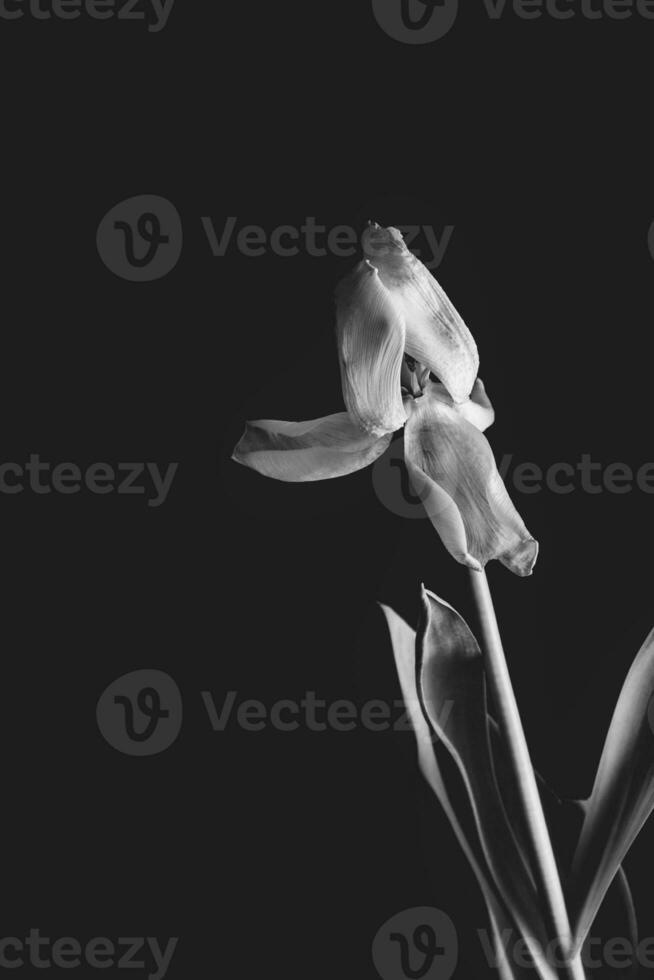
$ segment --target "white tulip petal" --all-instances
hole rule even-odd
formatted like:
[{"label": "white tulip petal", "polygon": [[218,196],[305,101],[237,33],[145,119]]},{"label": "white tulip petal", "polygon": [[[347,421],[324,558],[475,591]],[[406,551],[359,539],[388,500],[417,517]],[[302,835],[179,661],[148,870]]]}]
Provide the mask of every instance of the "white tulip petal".
[{"label": "white tulip petal", "polygon": [[398,430],[406,420],[401,394],[401,379],[405,342],[405,324],[381,281],[377,270],[364,260],[337,288],[337,334],[344,400],[351,415],[367,432],[377,435]]},{"label": "white tulip petal", "polygon": [[477,571],[481,570],[482,564],[469,553],[465,526],[459,509],[455,501],[445,489],[426,474],[419,465],[415,465],[405,448],[405,462],[413,490],[421,501],[427,515],[436,529],[446,549],[457,561]]},{"label": "white tulip petal", "polygon": [[246,423],[246,429],[235,449],[232,458],[266,476],[286,482],[303,482],[323,480],[343,476],[361,469],[375,461],[391,443],[391,433],[378,438],[362,430],[347,414],[343,412],[306,422],[294,422],[263,420]]},{"label": "white tulip petal", "polygon": [[477,378],[475,382],[469,399],[456,405],[442,383],[430,383],[429,388],[432,395],[451,407],[455,408],[463,417],[478,429],[483,432],[494,422],[495,414],[493,407],[486,393],[485,387],[481,379]]},{"label": "white tulip petal", "polygon": [[458,409],[464,416],[467,420],[482,432],[492,425],[495,419],[495,413],[492,405],[486,393],[485,387],[481,379],[477,378],[468,401],[457,406]]},{"label": "white tulip petal", "polygon": [[425,365],[441,380],[456,403],[465,402],[471,393],[478,369],[479,359],[476,344],[468,328],[440,285],[423,264],[408,249],[399,231],[391,227],[385,229],[372,224],[363,235],[363,254],[379,272],[382,283],[388,290],[398,310],[404,317],[406,325],[406,352]]},{"label": "white tulip petal", "polygon": [[510,499],[497,469],[489,443],[479,430],[462,416],[456,407],[448,406],[429,385],[422,397],[413,401],[411,413],[405,428],[405,457],[411,480],[445,546],[457,560],[473,568],[482,566],[495,557],[519,576],[530,575],[538,553],[538,544],[529,533]]}]

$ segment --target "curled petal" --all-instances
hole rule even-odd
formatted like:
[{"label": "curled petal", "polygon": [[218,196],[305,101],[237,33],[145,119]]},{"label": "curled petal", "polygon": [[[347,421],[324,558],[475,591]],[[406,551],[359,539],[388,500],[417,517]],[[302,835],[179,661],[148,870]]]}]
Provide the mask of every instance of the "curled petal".
[{"label": "curled petal", "polygon": [[493,407],[486,393],[485,387],[481,379],[476,378],[469,400],[455,405],[443,384],[431,383],[430,390],[433,395],[446,404],[456,408],[461,415],[478,429],[483,432],[494,422],[495,414]]},{"label": "curled petal", "polygon": [[408,249],[398,229],[371,225],[363,235],[364,255],[373,266],[379,270],[381,281],[388,291],[406,323],[406,351],[438,376],[455,402],[465,402],[471,393],[479,365],[477,348],[471,333],[443,290],[427,269]]},{"label": "curled petal", "polygon": [[294,422],[263,420],[246,423],[246,430],[235,448],[232,459],[266,476],[286,482],[309,482],[343,476],[363,468],[375,461],[387,448],[392,438],[391,434],[377,438],[359,428],[347,413],[343,412],[306,422]]},{"label": "curled petal", "polygon": [[529,533],[510,499],[497,469],[489,443],[479,430],[462,416],[457,409],[446,404],[429,386],[422,397],[412,401],[412,411],[405,428],[405,459],[411,482],[448,551],[461,563],[478,570],[495,557],[516,574],[523,576],[531,574],[538,552],[538,544]]},{"label": "curled petal", "polygon": [[480,378],[477,378],[474,384],[469,401],[457,406],[462,415],[483,433],[494,422],[495,414],[493,407],[486,393],[485,387]]},{"label": "curled petal", "polygon": [[375,268],[365,261],[357,266],[353,273],[340,283],[337,289],[337,333],[344,400],[351,415],[367,432],[377,435],[397,430],[407,421],[401,395],[401,377],[405,340],[405,327],[403,318],[396,309]]}]

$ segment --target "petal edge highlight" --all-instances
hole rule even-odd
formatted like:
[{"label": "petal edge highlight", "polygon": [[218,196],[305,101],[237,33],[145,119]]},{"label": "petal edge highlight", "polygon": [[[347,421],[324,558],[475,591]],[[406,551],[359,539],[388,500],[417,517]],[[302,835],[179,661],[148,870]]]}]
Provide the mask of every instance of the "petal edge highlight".
[{"label": "petal edge highlight", "polygon": [[397,430],[407,421],[401,391],[401,378],[405,341],[405,324],[382,283],[378,272],[369,262],[363,261],[338,286],[336,291],[337,313],[337,338],[344,400],[351,415],[364,429],[374,435],[380,435]]},{"label": "petal edge highlight", "polygon": [[409,354],[425,365],[439,377],[456,403],[467,401],[473,386],[479,364],[477,347],[470,331],[442,288],[429,271],[407,247],[399,230],[393,227],[385,228],[372,224],[365,232],[362,240],[364,255],[379,272],[381,280],[406,321],[406,349]]},{"label": "petal edge highlight", "polygon": [[246,428],[232,455],[232,460],[255,470],[265,476],[286,482],[310,482],[340,477],[362,469],[375,461],[387,448],[392,438],[391,434],[377,437],[363,431],[347,413],[343,412],[305,422],[293,422],[270,420],[260,420],[246,423]]},{"label": "petal edge highlight", "polygon": [[454,407],[446,404],[431,385],[421,398],[415,400],[405,428],[405,457],[413,485],[445,546],[457,560],[473,568],[483,567],[489,560],[497,558],[518,576],[531,575],[538,553],[538,544],[530,534],[512,502],[497,469],[491,448],[485,436]]}]

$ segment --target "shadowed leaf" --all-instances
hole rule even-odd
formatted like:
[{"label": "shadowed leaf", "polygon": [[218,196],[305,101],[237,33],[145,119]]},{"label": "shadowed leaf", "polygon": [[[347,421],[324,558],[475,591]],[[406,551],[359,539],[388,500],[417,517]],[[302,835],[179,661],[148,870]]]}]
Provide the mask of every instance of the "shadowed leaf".
[{"label": "shadowed leaf", "polygon": [[571,887],[573,898],[573,918],[576,943],[580,945],[585,938],[606,893],[626,854],[654,807],[654,736],[650,719],[652,696],[654,692],[654,630],[641,648],[626,678],[607,734],[592,793],[587,803],[585,817],[573,864]]}]

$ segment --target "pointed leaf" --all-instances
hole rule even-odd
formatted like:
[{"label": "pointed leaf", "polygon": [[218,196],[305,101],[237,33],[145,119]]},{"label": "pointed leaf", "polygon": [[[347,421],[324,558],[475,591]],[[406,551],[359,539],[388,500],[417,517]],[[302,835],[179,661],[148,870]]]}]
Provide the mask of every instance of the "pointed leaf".
[{"label": "pointed leaf", "polygon": [[[517,844],[495,780],[487,717],[485,681],[483,659],[475,639],[464,621],[452,607],[423,589],[423,614],[416,645],[419,697],[427,719],[456,762],[467,789],[483,851],[494,880],[541,971],[553,970],[544,957],[548,940],[531,874]],[[455,706],[445,719],[444,705],[449,701]]]},{"label": "pointed leaf", "polygon": [[574,925],[576,942],[580,945],[586,936],[610,884],[631,845],[654,808],[654,741],[652,703],[654,691],[654,629],[642,646],[625,680],[607,735],[592,792],[587,804],[585,817],[573,864]]},{"label": "pointed leaf", "polygon": [[[534,970],[517,967],[504,947],[515,938],[515,928],[488,868],[477,835],[470,836],[463,827],[471,822],[455,809],[447,789],[444,776],[438,763],[433,740],[434,736],[423,714],[417,693],[415,649],[416,632],[390,607],[381,604],[387,623],[404,703],[416,736],[420,770],[442,806],[462,850],[468,861],[482,892],[487,907],[497,967],[502,980],[534,980]],[[553,980],[555,974],[549,968],[541,975],[547,980]]]}]

